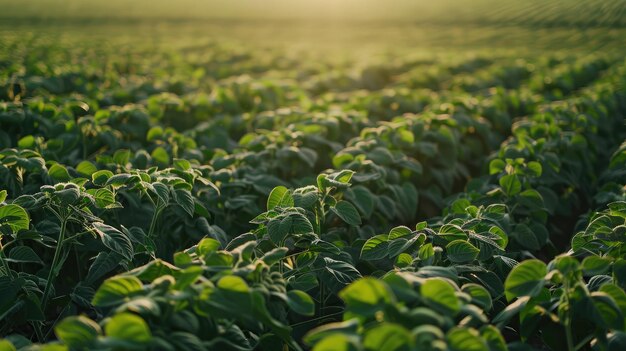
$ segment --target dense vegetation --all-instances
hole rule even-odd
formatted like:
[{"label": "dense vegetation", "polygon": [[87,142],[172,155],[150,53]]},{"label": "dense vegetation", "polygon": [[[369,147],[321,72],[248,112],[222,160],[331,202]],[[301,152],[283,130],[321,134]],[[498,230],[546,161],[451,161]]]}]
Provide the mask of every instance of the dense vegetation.
[{"label": "dense vegetation", "polygon": [[[626,350],[626,61],[624,57],[623,2],[597,1],[565,9],[535,0],[525,13],[521,2],[506,11],[466,12],[458,27],[449,27],[444,17],[434,17],[440,24],[381,24],[311,29],[314,21],[282,31],[269,24],[253,22],[165,23],[71,19],[60,28],[58,20],[34,20],[27,11],[0,26],[0,235],[0,338],[0,350],[365,350],[369,351],[448,350]],[[576,17],[578,10],[593,11],[593,17]]]}]

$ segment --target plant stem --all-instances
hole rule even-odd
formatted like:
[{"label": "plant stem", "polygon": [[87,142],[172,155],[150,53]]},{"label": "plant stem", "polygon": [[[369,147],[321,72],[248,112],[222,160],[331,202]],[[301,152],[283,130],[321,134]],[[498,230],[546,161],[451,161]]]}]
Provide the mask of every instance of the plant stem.
[{"label": "plant stem", "polygon": [[564,322],[565,325],[566,339],[569,351],[574,351],[575,349],[573,340],[573,336],[571,330],[571,314],[569,310],[571,308],[569,298],[569,285],[567,281],[567,277],[565,277],[564,282],[564,295],[566,306],[568,306],[568,310],[566,320]]},{"label": "plant stem", "polygon": [[6,274],[12,279],[14,279],[15,278],[12,271],[9,266],[8,263],[5,258],[4,251],[4,246],[3,248],[1,241],[0,244],[0,259],[6,271]]},{"label": "plant stem", "polygon": [[67,222],[67,217],[61,221],[61,227],[57,246],[55,252],[53,259],[47,279],[41,303],[42,309],[45,313],[48,297],[52,283],[53,279],[55,278],[54,273],[57,264],[63,247],[63,243],[65,235]]},{"label": "plant stem", "polygon": [[160,201],[157,201],[157,205],[155,206],[155,210],[153,215],[149,229],[148,236],[150,238],[152,238],[156,225],[157,220],[159,215],[160,215],[161,209],[159,205],[160,205]]}]

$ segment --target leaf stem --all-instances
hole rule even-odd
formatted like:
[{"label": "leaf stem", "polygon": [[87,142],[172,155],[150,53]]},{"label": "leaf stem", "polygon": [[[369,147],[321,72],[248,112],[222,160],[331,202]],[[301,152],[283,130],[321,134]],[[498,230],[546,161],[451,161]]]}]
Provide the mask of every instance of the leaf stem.
[{"label": "leaf stem", "polygon": [[61,222],[61,227],[57,246],[55,252],[53,259],[47,279],[41,303],[42,309],[45,313],[48,298],[52,284],[52,282],[55,277],[54,273],[63,247],[64,238],[66,233],[67,218],[64,218]]}]

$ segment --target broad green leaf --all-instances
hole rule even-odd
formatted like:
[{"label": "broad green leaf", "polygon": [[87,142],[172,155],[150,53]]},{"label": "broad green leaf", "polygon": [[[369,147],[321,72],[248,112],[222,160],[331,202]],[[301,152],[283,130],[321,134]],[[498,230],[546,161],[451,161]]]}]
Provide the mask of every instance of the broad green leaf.
[{"label": "broad green leaf", "polygon": [[104,327],[106,336],[113,339],[117,339],[129,342],[141,344],[146,344],[150,342],[152,338],[150,330],[146,322],[139,316],[129,313],[120,313],[113,316]]},{"label": "broad green leaf", "polygon": [[489,164],[489,173],[490,175],[497,174],[501,172],[505,169],[506,164],[503,160],[499,159],[493,159]]},{"label": "broad green leaf", "polygon": [[539,260],[535,259],[531,259],[522,262],[513,268],[509,274],[505,282],[505,290],[506,296],[509,301],[517,297],[524,296],[535,296],[540,292],[544,285],[547,272],[547,268],[546,264]]},{"label": "broad green leaf", "polygon": [[278,206],[281,207],[294,207],[294,199],[290,191],[286,187],[282,186],[278,186],[273,189],[270,194],[267,200],[267,211],[271,210]]},{"label": "broad green leaf", "polygon": [[76,171],[82,175],[87,177],[91,176],[96,172],[99,170],[97,168],[92,162],[85,160],[79,163],[76,167]]},{"label": "broad green leaf", "polygon": [[[5,339],[0,339],[0,351],[16,351],[16,349],[14,345],[9,341]],[[322,349],[325,350],[331,350],[329,349]],[[349,349],[344,349],[347,350],[351,350]]]},{"label": "broad green leaf", "polygon": [[166,185],[160,182],[156,182],[152,184],[154,191],[154,192],[157,196],[162,204],[166,205],[169,203],[170,195],[169,187]]},{"label": "broad green leaf", "polygon": [[503,190],[506,195],[510,197],[520,193],[522,186],[521,182],[516,174],[508,174],[500,178],[499,183]]},{"label": "broad green leaf", "polygon": [[249,288],[247,283],[241,277],[232,275],[230,276],[224,276],[218,281],[217,286],[221,289],[234,292],[245,293],[249,292]]},{"label": "broad green leaf", "polygon": [[312,351],[357,351],[358,349],[355,345],[354,337],[343,335],[338,333],[336,334],[332,334],[322,339],[313,347]]},{"label": "broad green leaf", "polygon": [[363,246],[361,252],[361,259],[366,260],[378,260],[387,257],[388,253],[388,247],[389,243],[386,235],[382,234],[373,237],[367,240]]},{"label": "broad green leaf", "polygon": [[8,256],[7,261],[11,262],[20,263],[36,263],[43,264],[43,262],[39,256],[35,253],[33,249],[27,246],[17,246],[10,250]]},{"label": "broad green leaf", "polygon": [[290,235],[296,235],[313,233],[313,227],[309,220],[303,215],[299,213],[292,213],[282,217],[276,218],[269,221],[267,227],[270,238],[275,245],[282,245],[282,242]]},{"label": "broad green leaf", "polygon": [[527,164],[527,168],[534,177],[540,177],[542,173],[542,166],[539,162],[533,161],[532,161]]},{"label": "broad green leaf", "polygon": [[130,150],[124,149],[120,149],[114,152],[113,159],[115,163],[121,166],[125,166],[129,162],[131,153]]},{"label": "broad green leaf", "polygon": [[450,261],[456,263],[460,263],[473,261],[477,257],[480,252],[480,250],[467,241],[463,240],[454,240],[446,245],[446,252]]},{"label": "broad green leaf", "polygon": [[375,208],[376,203],[376,199],[374,194],[366,187],[361,185],[357,185],[349,188],[345,193],[345,199],[350,200],[364,216],[369,217],[373,212]]},{"label": "broad green leaf", "polygon": [[107,170],[101,170],[95,172],[91,174],[91,177],[92,181],[95,185],[102,186],[107,183],[108,180],[114,175],[111,171]]},{"label": "broad green leaf", "polygon": [[492,298],[487,289],[480,285],[472,283],[469,283],[462,286],[461,289],[464,292],[470,295],[473,303],[477,305],[486,311],[491,310],[492,306]]},{"label": "broad green leaf", "polygon": [[119,204],[116,204],[115,197],[112,191],[106,188],[102,188],[98,189],[92,189],[86,190],[93,198],[97,207],[100,208],[110,208],[119,207]]},{"label": "broad green leaf", "polygon": [[92,284],[110,272],[121,263],[123,256],[115,252],[100,252],[93,261],[85,278],[85,282],[89,285]]},{"label": "broad green leaf", "polygon": [[261,258],[261,260],[267,264],[269,266],[271,266],[283,259],[288,251],[288,248],[284,247],[278,247],[264,254]]},{"label": "broad green leaf", "polygon": [[368,316],[373,315],[376,311],[384,309],[385,304],[390,303],[394,300],[391,291],[385,283],[375,278],[365,277],[355,281],[342,290],[339,294],[346,304],[347,310],[359,316]]},{"label": "broad green leaf", "polygon": [[585,273],[590,276],[604,274],[610,267],[612,260],[608,258],[604,257],[597,256],[589,256],[584,259],[582,263],[582,267]]},{"label": "broad green leaf", "polygon": [[460,309],[460,303],[455,293],[455,289],[445,280],[438,278],[428,278],[420,285],[420,293],[430,306],[447,314],[454,316]]},{"label": "broad green leaf", "polygon": [[591,317],[595,325],[600,326],[606,329],[623,330],[624,326],[624,315],[623,315],[620,307],[610,295],[601,291],[591,292],[591,298],[594,308],[594,313]]},{"label": "broad green leaf", "polygon": [[203,238],[197,245],[196,251],[198,255],[202,256],[206,256],[208,254],[215,252],[219,249],[221,245],[220,242],[212,238]]},{"label": "broad green leaf", "polygon": [[350,283],[362,276],[355,267],[349,263],[342,261],[333,259],[325,256],[321,262],[321,270],[319,278],[325,284],[333,291],[337,292]]},{"label": "broad green leaf", "polygon": [[164,132],[162,127],[158,126],[151,127],[147,134],[146,139],[148,141],[152,141],[162,136]]},{"label": "broad green leaf", "polygon": [[367,350],[388,351],[410,350],[414,346],[414,341],[409,331],[403,327],[397,324],[387,323],[383,323],[366,331],[364,336],[363,345]]},{"label": "broad green leaf", "polygon": [[450,351],[489,351],[489,348],[478,332],[472,328],[454,327],[446,335],[446,340]]},{"label": "broad green leaf", "polygon": [[355,226],[359,226],[361,223],[361,218],[358,212],[354,206],[350,203],[342,200],[336,203],[335,207],[331,207],[331,211],[332,211],[345,222],[350,225]]},{"label": "broad green leaf", "polygon": [[626,201],[617,201],[608,204],[609,212],[611,216],[621,217],[626,219]]},{"label": "broad green leaf", "polygon": [[412,234],[413,232],[411,229],[405,226],[398,226],[393,228],[392,228],[388,235],[389,240],[392,240],[398,238],[407,236]]},{"label": "broad green leaf", "polygon": [[103,223],[97,222],[92,224],[95,231],[100,237],[104,245],[113,251],[118,253],[127,259],[132,259],[133,255],[133,247],[131,242],[129,238],[123,233],[115,228]]},{"label": "broad green leaf", "polygon": [[30,218],[27,212],[21,206],[13,204],[9,204],[0,207],[0,226],[8,225],[14,233],[20,230],[26,230],[29,228]]},{"label": "broad green leaf", "polygon": [[492,325],[488,325],[483,327],[480,331],[482,337],[487,343],[488,347],[490,351],[506,351],[508,350],[506,342],[499,329]]},{"label": "broad green leaf", "polygon": [[290,309],[299,314],[309,316],[313,316],[315,312],[315,304],[312,298],[306,293],[302,291],[298,290],[291,290],[287,292],[287,303]]},{"label": "broad green leaf", "polygon": [[310,345],[314,344],[328,338],[333,335],[353,336],[356,337],[359,326],[359,321],[356,319],[351,319],[346,321],[323,324],[309,331],[303,338],[304,342]]},{"label": "broad green leaf", "polygon": [[188,160],[182,159],[174,159],[173,161],[173,165],[177,170],[186,171],[190,170],[192,168],[191,164]]},{"label": "broad green leaf", "polygon": [[0,193],[0,204],[4,202],[6,200],[7,196],[7,191],[5,190],[1,190]]},{"label": "broad green leaf", "polygon": [[192,218],[195,211],[195,206],[194,199],[190,191],[183,189],[176,189],[173,193],[173,197],[175,202]]},{"label": "broad green leaf", "polygon": [[66,168],[63,166],[59,164],[54,164],[49,168],[48,173],[51,178],[58,182],[65,182],[70,180],[71,178]]},{"label": "broad green leaf", "polygon": [[115,276],[104,281],[95,294],[92,302],[95,306],[102,307],[114,306],[122,303],[131,297],[143,291],[143,286],[141,282],[137,277],[131,276]]},{"label": "broad green leaf", "polygon": [[71,348],[79,349],[88,348],[91,344],[95,342],[97,337],[102,333],[100,326],[92,320],[84,316],[71,316],[64,319],[55,326],[54,331],[58,338]]}]

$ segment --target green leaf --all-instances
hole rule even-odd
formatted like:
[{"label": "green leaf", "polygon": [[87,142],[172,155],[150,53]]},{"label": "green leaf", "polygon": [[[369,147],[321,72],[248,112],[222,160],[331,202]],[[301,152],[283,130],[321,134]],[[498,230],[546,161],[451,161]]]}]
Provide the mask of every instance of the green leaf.
[{"label": "green leaf", "polygon": [[504,175],[504,176],[500,178],[499,183],[503,190],[506,195],[510,197],[515,195],[519,193],[522,189],[522,185],[517,175],[515,174]]},{"label": "green leaf", "polygon": [[471,328],[455,327],[450,330],[446,335],[446,340],[450,351],[490,351],[487,345],[480,335],[475,329]]},{"label": "green leaf", "polygon": [[387,237],[389,236],[382,234],[373,237],[367,240],[363,246],[360,255],[361,259],[366,260],[378,260],[387,257],[388,253],[388,249],[389,243]]},{"label": "green leaf", "polygon": [[582,263],[582,267],[585,273],[590,276],[604,274],[610,267],[612,260],[608,258],[604,257],[596,256],[589,256],[584,259]]},{"label": "green leaf", "polygon": [[215,252],[219,249],[221,245],[219,241],[212,238],[203,238],[197,245],[196,251],[198,255],[203,256],[205,256],[211,253]]},{"label": "green leaf", "polygon": [[426,300],[430,306],[444,313],[454,316],[460,309],[460,303],[455,293],[455,289],[445,280],[438,278],[428,278],[420,285],[420,293]]},{"label": "green leaf", "polygon": [[34,149],[35,145],[35,137],[32,135],[27,135],[18,140],[18,147],[21,149]]},{"label": "green leaf", "polygon": [[159,146],[154,149],[151,154],[152,158],[158,162],[159,163],[165,165],[169,165],[170,161],[170,157],[168,153],[164,148]]},{"label": "green leaf", "polygon": [[173,165],[177,170],[186,171],[190,170],[192,168],[191,164],[188,160],[182,159],[178,159],[178,158],[173,160]]},{"label": "green leaf", "polygon": [[29,227],[30,219],[28,213],[23,208],[18,205],[12,204],[0,206],[0,226],[8,225],[15,234],[20,230],[27,230]]},{"label": "green leaf", "polygon": [[331,211],[332,211],[345,222],[350,225],[355,226],[359,226],[361,223],[361,218],[358,212],[354,206],[350,203],[344,200],[337,202],[336,207],[331,207]]},{"label": "green leaf", "polygon": [[111,171],[107,170],[100,170],[91,174],[92,183],[93,183],[98,186],[102,186],[107,183],[108,180],[114,175]]},{"label": "green leaf", "polygon": [[355,172],[351,170],[341,170],[341,171],[331,174],[329,177],[334,180],[341,183],[348,184],[350,181]]},{"label": "green leaf", "polygon": [[193,197],[190,191],[183,189],[176,189],[173,193],[174,201],[192,218],[195,211],[195,205]]},{"label": "green leaf", "polygon": [[33,249],[27,246],[19,246],[14,248],[10,251],[6,260],[10,262],[21,263],[36,263],[43,264],[43,262],[39,256],[35,253]]},{"label": "green leaf", "polygon": [[278,206],[279,207],[294,207],[294,199],[290,191],[286,187],[282,186],[276,186],[271,192],[267,200],[267,211],[271,210]]},{"label": "green leaf", "polygon": [[490,351],[506,351],[508,350],[506,342],[499,329],[492,325],[488,325],[481,328],[481,337],[487,342],[488,347]]},{"label": "green leaf", "polygon": [[162,127],[158,126],[157,126],[150,128],[150,129],[147,134],[146,139],[148,141],[153,141],[153,140],[162,136],[164,132]]},{"label": "green leaf", "polygon": [[119,313],[112,317],[104,327],[106,336],[113,339],[117,339],[133,343],[134,344],[146,344],[150,342],[152,338],[150,330],[146,322],[140,317],[134,314],[128,313]]},{"label": "green leaf", "polygon": [[411,349],[414,344],[414,341],[409,331],[400,325],[389,323],[383,323],[365,332],[363,343],[366,350],[386,351],[395,351]]},{"label": "green leaf", "polygon": [[542,173],[542,166],[539,162],[533,161],[532,161],[527,164],[527,168],[534,177],[540,177]]},{"label": "green leaf", "polygon": [[82,349],[87,348],[96,341],[97,337],[102,333],[100,326],[92,320],[84,316],[71,316],[64,319],[55,326],[54,331],[58,338],[71,348],[76,349]]},{"label": "green leaf", "polygon": [[386,304],[391,303],[394,299],[390,289],[385,283],[375,278],[365,277],[355,281],[342,290],[339,294],[346,304],[346,310],[359,316],[373,316],[378,310],[382,310]]},{"label": "green leaf", "polygon": [[346,190],[344,195],[345,199],[350,200],[364,216],[368,217],[371,216],[375,208],[376,202],[375,196],[367,187],[360,185],[354,186]]},{"label": "green leaf", "polygon": [[480,252],[480,250],[467,241],[458,239],[451,242],[446,245],[446,250],[448,258],[451,262],[458,263],[468,262],[473,261],[477,257]]},{"label": "green leaf", "polygon": [[274,218],[267,223],[269,237],[275,245],[282,245],[282,242],[290,235],[296,235],[313,233],[313,227],[309,220],[303,215],[299,213],[291,213],[283,217]]},{"label": "green leaf", "polygon": [[346,335],[338,334],[332,334],[327,336],[314,345],[312,351],[357,351],[358,349],[355,345],[354,338]]},{"label": "green leaf", "polygon": [[229,291],[241,293],[245,293],[249,292],[249,288],[247,284],[244,279],[238,276],[230,275],[232,276],[227,276],[223,277],[219,280],[217,284],[218,288]]},{"label": "green leaf", "polygon": [[461,290],[471,296],[472,302],[480,307],[484,310],[487,311],[491,310],[492,306],[492,298],[487,289],[480,285],[472,283],[469,283],[462,286]]},{"label": "green leaf", "polygon": [[76,171],[82,175],[85,176],[92,176],[95,172],[99,171],[98,170],[95,165],[92,162],[85,160],[81,162],[76,166]]},{"label": "green leaf", "polygon": [[493,159],[489,164],[489,173],[490,175],[497,174],[501,172],[505,169],[506,164],[503,160],[499,159]]},{"label": "green leaf", "polygon": [[513,268],[509,274],[505,282],[505,290],[506,296],[509,301],[516,297],[525,296],[536,296],[540,292],[544,285],[547,272],[547,268],[546,264],[539,260],[535,259],[531,259],[522,262]]},{"label": "green leaf", "polygon": [[591,298],[594,308],[592,318],[595,325],[607,329],[622,330],[624,327],[624,316],[620,308],[614,299],[607,293],[601,291],[591,292]]},{"label": "green leaf", "polygon": [[58,182],[65,182],[70,180],[71,178],[66,168],[63,166],[59,164],[53,164],[48,171],[49,176],[53,179]]},{"label": "green leaf", "polygon": [[143,292],[143,286],[140,280],[134,276],[115,276],[104,281],[95,294],[92,302],[95,306],[102,307],[113,306],[121,304],[131,297],[139,293]]},{"label": "green leaf", "polygon": [[288,251],[288,248],[284,247],[278,247],[264,254],[261,258],[261,260],[267,264],[269,266],[271,266],[283,259]]},{"label": "green leaf", "polygon": [[[5,339],[0,339],[0,351],[16,351],[16,349],[14,345],[9,341]],[[326,350],[328,349],[323,349]],[[348,350],[350,349],[345,349]]]},{"label": "green leaf", "polygon": [[411,229],[405,226],[398,226],[391,229],[388,235],[389,240],[393,240],[399,238],[411,235],[413,232]]},{"label": "green leaf", "polygon": [[131,242],[129,238],[124,234],[115,228],[103,223],[97,222],[92,224],[95,231],[100,237],[104,245],[113,251],[118,253],[127,259],[131,260],[133,256],[133,247]]},{"label": "green leaf", "polygon": [[131,153],[130,150],[124,149],[120,149],[114,152],[113,158],[114,162],[118,165],[125,167],[128,163],[129,162]]},{"label": "green leaf", "polygon": [[356,318],[340,322],[335,322],[331,323],[323,324],[309,331],[303,338],[305,343],[311,345],[326,339],[334,335],[352,336],[356,337],[359,326],[359,322]]},{"label": "green leaf", "polygon": [[0,204],[4,202],[6,200],[7,196],[7,191],[5,190],[1,190],[0,193]]},{"label": "green leaf", "polygon": [[102,188],[98,189],[92,189],[86,190],[93,198],[97,207],[105,209],[108,208],[116,208],[120,206],[119,204],[116,204],[114,193],[110,190],[106,188]]},{"label": "green leaf", "polygon": [[[626,201],[617,201],[608,204],[609,212],[611,216],[621,217],[626,219]],[[1,200],[0,198],[0,202],[2,202]]]},{"label": "green leaf", "polygon": [[342,261],[333,259],[325,256],[321,262],[322,269],[320,273],[320,280],[326,284],[331,290],[337,292],[353,281],[361,277],[361,275],[355,267],[349,263]]},{"label": "green leaf", "polygon": [[160,182],[156,182],[152,184],[154,191],[154,192],[157,196],[159,200],[162,204],[166,205],[169,203],[170,195],[169,197],[170,192],[168,186]]},{"label": "green leaf", "polygon": [[299,314],[309,316],[313,316],[315,312],[315,304],[312,298],[306,293],[302,291],[298,290],[292,290],[287,292],[287,303],[290,308],[295,312]]}]

